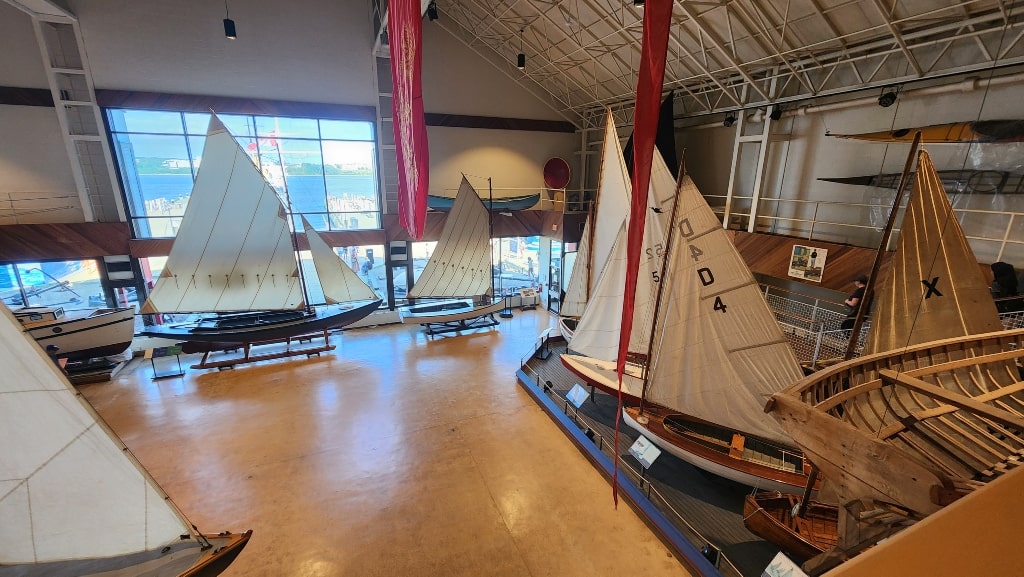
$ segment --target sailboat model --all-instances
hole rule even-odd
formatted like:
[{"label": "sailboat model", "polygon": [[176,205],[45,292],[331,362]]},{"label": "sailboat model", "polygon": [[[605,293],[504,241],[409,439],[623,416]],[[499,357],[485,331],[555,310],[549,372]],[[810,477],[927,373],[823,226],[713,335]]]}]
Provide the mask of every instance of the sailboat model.
[{"label": "sailboat model", "polygon": [[0,383],[0,434],[5,440],[0,468],[0,576],[36,577],[62,575],[89,576],[211,576],[219,574],[235,559],[250,539],[251,533],[203,535],[189,522],[92,408],[73,388],[58,368],[20,328],[10,312],[0,306],[0,364],[5,368]]},{"label": "sailboat model", "polygon": [[219,313],[192,322],[147,326],[141,334],[173,339],[191,344],[191,351],[209,350],[234,345],[282,339],[345,326],[365,317],[378,308],[381,300],[331,251],[307,222],[306,232],[328,305],[312,309],[306,301],[304,281],[298,269],[288,214],[277,193],[216,115],[212,114],[201,166],[181,224],[164,268],[140,313]]},{"label": "sailboat model", "polygon": [[681,175],[659,294],[653,320],[652,354],[645,372],[640,377],[624,375],[632,391],[641,391],[641,408],[625,408],[623,421],[649,438],[664,450],[700,468],[750,486],[781,491],[802,490],[808,480],[802,455],[782,428],[762,410],[765,400],[771,395],[804,376],[786,338],[759,291],[756,280],[736,250],[727,233],[688,175]]},{"label": "sailboat model", "polygon": [[493,315],[504,307],[503,299],[493,298],[489,213],[472,185],[464,175],[454,203],[449,213],[434,251],[408,295],[410,299],[439,299],[429,303],[412,305],[398,310],[402,323],[424,325],[429,335],[498,325]]},{"label": "sailboat model", "polygon": [[615,245],[616,237],[629,212],[630,180],[611,111],[606,114],[606,123],[603,146],[601,171],[594,208],[587,220],[577,252],[576,262],[566,287],[565,295],[559,307],[559,322],[561,334],[570,342],[573,338],[577,324],[585,311],[589,300],[596,290],[600,278]]},{"label": "sailboat model", "polygon": [[[1024,331],[1003,331],[995,304],[927,152],[920,152],[918,173],[890,270],[876,297],[875,319],[862,356],[815,373],[772,396],[767,408],[824,474],[840,504],[855,504],[858,509],[839,508],[838,548],[811,562],[817,573],[993,480],[1018,464],[1024,449],[1024,388],[1018,364],[1024,355]],[[865,509],[883,513],[857,517]]]}]

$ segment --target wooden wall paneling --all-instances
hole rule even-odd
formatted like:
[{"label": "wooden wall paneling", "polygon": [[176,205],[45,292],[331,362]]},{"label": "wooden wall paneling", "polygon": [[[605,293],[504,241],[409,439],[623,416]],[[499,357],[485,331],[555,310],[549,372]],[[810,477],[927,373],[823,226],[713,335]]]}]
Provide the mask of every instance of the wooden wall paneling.
[{"label": "wooden wall paneling", "polygon": [[127,223],[97,223],[33,224],[0,226],[0,261],[24,261],[91,258],[113,255],[130,254],[129,249],[130,230]]}]

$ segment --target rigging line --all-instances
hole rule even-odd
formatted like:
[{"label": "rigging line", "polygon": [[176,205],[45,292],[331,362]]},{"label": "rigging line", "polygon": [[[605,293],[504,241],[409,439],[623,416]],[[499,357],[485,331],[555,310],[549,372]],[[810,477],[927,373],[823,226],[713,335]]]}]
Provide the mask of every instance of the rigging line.
[{"label": "rigging line", "polygon": [[[954,200],[949,202],[949,209],[940,229],[939,240],[928,270],[932,270],[939,255],[943,250],[942,240],[950,223],[950,219],[956,219],[953,207],[953,202],[958,201],[963,191],[958,191],[953,194]],[[983,109],[989,95],[996,67],[995,58],[989,70],[989,76],[978,109],[975,121],[980,121]],[[920,299],[907,335],[907,341],[903,347],[904,353],[910,346],[910,340],[924,304],[924,299]],[[896,394],[896,385],[893,386],[886,397],[879,427],[888,416],[893,398]],[[968,145],[960,171],[965,170],[973,148],[982,144],[974,139]],[[996,53],[998,57],[1006,37],[1007,27],[1004,26]],[[904,370],[902,361],[894,368],[897,379]],[[921,179],[920,162],[918,162],[918,169],[915,174],[915,182]],[[880,433],[881,429],[875,431],[876,439]],[[943,186],[942,194],[947,194]],[[908,200],[908,211],[910,202]],[[903,233],[901,228],[901,238]]]}]

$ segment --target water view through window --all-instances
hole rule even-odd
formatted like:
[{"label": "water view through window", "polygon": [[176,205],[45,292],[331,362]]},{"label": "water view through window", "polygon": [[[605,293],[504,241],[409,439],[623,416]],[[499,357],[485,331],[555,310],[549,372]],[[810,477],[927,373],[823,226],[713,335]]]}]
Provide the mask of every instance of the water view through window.
[{"label": "water view through window", "polygon": [[[374,132],[372,122],[241,115],[218,115],[221,120],[278,193],[298,223],[301,213],[319,230],[373,229],[381,227],[376,177]],[[107,112],[117,158],[136,234],[143,238],[176,236],[201,161],[210,114],[118,109],[111,109]]]}]

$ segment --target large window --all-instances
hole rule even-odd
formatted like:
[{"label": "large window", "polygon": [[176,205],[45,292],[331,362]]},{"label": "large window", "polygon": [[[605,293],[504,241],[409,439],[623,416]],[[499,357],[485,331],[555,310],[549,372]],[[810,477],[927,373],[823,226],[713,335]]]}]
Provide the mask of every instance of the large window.
[{"label": "large window", "polygon": [[8,307],[13,309],[25,306],[46,306],[61,307],[67,310],[107,306],[97,261],[92,259],[80,260],[40,262],[25,262],[0,265],[0,298]]},{"label": "large window", "polygon": [[[317,230],[380,229],[379,200],[376,181],[374,132],[372,122],[221,114],[221,120],[275,188],[292,213],[305,215]],[[201,159],[210,114],[118,109],[109,109],[107,113],[134,229],[138,237],[170,237],[176,235]]]}]

